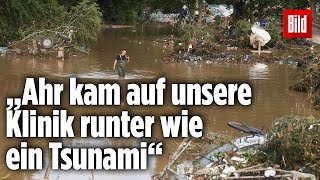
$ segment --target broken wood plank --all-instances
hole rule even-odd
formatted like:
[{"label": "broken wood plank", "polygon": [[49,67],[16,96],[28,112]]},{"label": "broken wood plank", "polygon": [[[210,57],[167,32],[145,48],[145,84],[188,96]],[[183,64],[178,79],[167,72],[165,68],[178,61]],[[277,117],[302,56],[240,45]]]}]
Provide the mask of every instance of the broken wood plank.
[{"label": "broken wood plank", "polygon": [[[241,176],[239,177],[229,177],[223,178],[221,179],[226,180],[241,179],[264,179],[267,177],[263,176]],[[293,175],[286,174],[284,175],[277,175],[272,177],[273,179],[276,178],[284,178],[293,177]]]},{"label": "broken wood plank", "polygon": [[170,168],[172,164],[176,163],[175,162],[179,157],[186,149],[191,143],[192,141],[193,140],[189,138],[185,138],[180,144],[176,151],[175,152],[172,156],[168,164],[168,168]]},{"label": "broken wood plank", "polygon": [[268,53],[269,54],[273,52],[271,51],[265,51],[267,50],[263,51],[255,50],[251,50],[252,53]]},{"label": "broken wood plank", "polygon": [[51,170],[51,164],[52,166],[51,162],[51,158],[48,163],[44,177],[44,180],[49,180],[49,178]]}]

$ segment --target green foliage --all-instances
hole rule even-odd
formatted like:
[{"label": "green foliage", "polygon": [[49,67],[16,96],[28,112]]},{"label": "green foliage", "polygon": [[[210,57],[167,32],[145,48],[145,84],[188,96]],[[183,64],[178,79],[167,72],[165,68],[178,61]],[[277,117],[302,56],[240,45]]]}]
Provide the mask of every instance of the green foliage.
[{"label": "green foliage", "polygon": [[184,4],[188,5],[191,9],[194,7],[196,0],[176,0],[172,1],[164,0],[139,0],[141,1],[133,0],[107,0],[109,1],[101,0],[96,1],[100,6],[103,13],[104,20],[110,23],[133,23],[137,22],[141,19],[143,12],[149,12],[162,11],[165,13],[179,12]]},{"label": "green foliage", "polygon": [[251,26],[252,26],[250,22],[243,20],[239,20],[236,24],[234,30],[232,32],[231,36],[237,39],[237,40],[234,45],[242,47],[246,47],[246,46],[250,45],[250,39],[249,37],[251,33]]},{"label": "green foliage", "polygon": [[[21,19],[21,25],[18,31],[20,37],[24,37],[36,31],[43,30],[48,30],[56,28],[56,27],[64,22],[64,17],[66,17],[67,13],[64,7],[60,6],[56,0],[46,0],[48,1],[43,1],[39,2],[35,1],[28,1],[26,2],[28,9],[26,7],[26,15],[27,19]],[[32,3],[30,4],[28,6],[28,3]],[[34,6],[36,4],[39,6]]]},{"label": "green foliage", "polygon": [[[187,5],[188,6],[190,10],[194,9],[196,1],[197,0],[176,0],[172,1],[162,0],[150,0],[147,5],[151,8],[151,11],[160,10],[164,12],[165,13],[170,13],[174,12],[179,13],[182,8],[183,5]],[[200,3],[203,0],[199,0]]]},{"label": "green foliage", "polygon": [[[318,109],[320,108],[320,69],[319,65],[315,65],[310,67],[306,69],[296,77],[296,82],[289,88],[297,91],[307,92],[309,96],[310,101],[313,106]],[[314,61],[318,61],[319,60],[312,55],[311,55],[307,61],[310,61],[307,63],[317,63]]]},{"label": "green foliage", "polygon": [[47,0],[43,1],[39,0],[0,0],[1,5],[0,18],[0,44],[4,45],[8,42],[14,40],[19,40],[26,37],[38,38],[45,35],[51,35],[53,36],[56,31],[67,32],[65,31],[73,27],[77,32],[76,40],[81,43],[93,42],[96,38],[97,31],[99,30],[101,23],[101,13],[97,4],[89,0],[83,0],[77,5],[69,8],[70,10],[64,6],[59,4],[57,0]]},{"label": "green foliage", "polygon": [[103,0],[98,0],[97,2],[99,5],[103,14],[103,18],[108,22],[127,23],[131,23],[137,21],[140,16],[141,16],[143,11],[146,6],[147,2],[147,0],[143,0],[138,2],[135,0],[111,0],[107,1]]},{"label": "green foliage", "polygon": [[75,6],[80,2],[82,1],[80,0],[58,0],[59,4],[63,6],[69,10],[71,7]]},{"label": "green foliage", "polygon": [[17,38],[21,38],[37,29],[50,28],[54,27],[61,19],[65,14],[64,8],[58,4],[56,0],[45,0],[47,1],[31,0],[27,1],[21,0],[11,0],[7,1],[3,0],[1,9],[0,24],[1,33],[0,40],[0,44],[4,44],[7,42]]},{"label": "green foliage", "polygon": [[320,148],[319,144],[320,132],[320,120],[312,118],[302,117],[294,117],[290,116],[278,119],[273,122],[271,133],[272,133],[267,142],[260,152],[256,154],[257,160],[263,163],[266,163],[270,166],[277,164],[281,166],[281,168],[286,169],[297,170],[301,168],[305,171],[320,173],[315,171],[320,169]]},{"label": "green foliage", "polygon": [[289,39],[284,39],[283,36],[283,29],[282,24],[277,23],[269,22],[267,28],[266,26],[266,31],[270,34],[271,38],[267,45],[269,47],[275,47],[279,49],[285,49],[286,47],[286,45],[284,45],[290,41]]},{"label": "green foliage", "polygon": [[[292,41],[292,40],[283,38],[283,29],[282,24],[279,23],[269,22],[265,30],[270,34],[271,38],[271,40],[265,45],[271,48],[275,47],[279,49],[285,49],[286,47],[286,43],[288,43]],[[243,20],[239,20],[236,24],[234,29],[232,32],[231,37],[235,38],[238,40],[234,42],[233,43],[234,46],[246,47],[250,46],[250,41],[249,37],[251,33],[251,29],[252,25],[250,22]]]},{"label": "green foliage", "polygon": [[[108,22],[115,23],[131,23],[139,21],[144,11],[149,10],[149,12],[153,12],[159,10],[165,13],[180,12],[182,6],[186,3],[191,10],[195,8],[196,0],[176,0],[172,1],[164,0],[104,0],[97,0],[103,14],[104,19]],[[303,9],[310,6],[309,0],[300,0],[296,1],[288,0],[272,0],[268,1],[262,0],[256,0],[252,1],[254,9],[259,13],[254,14],[254,19],[258,20],[265,16],[271,15],[281,17],[283,8],[290,9]],[[59,3],[69,10],[71,7],[76,5],[80,0],[58,0]],[[210,4],[222,4],[233,5],[238,1],[230,0],[206,0]],[[242,19],[249,19],[249,11],[246,10]],[[250,1],[247,1],[244,8],[248,10],[250,9]],[[203,0],[198,0],[199,3]]]},{"label": "green foliage", "polygon": [[100,9],[97,4],[92,2],[89,0],[84,0],[81,2],[76,6],[72,7],[68,14],[68,17],[72,17],[69,20],[68,24],[66,24],[67,27],[71,27],[71,29],[78,31],[75,33],[76,39],[79,43],[91,43],[96,41],[97,33],[100,29],[101,25],[101,21],[102,13],[98,10]]}]

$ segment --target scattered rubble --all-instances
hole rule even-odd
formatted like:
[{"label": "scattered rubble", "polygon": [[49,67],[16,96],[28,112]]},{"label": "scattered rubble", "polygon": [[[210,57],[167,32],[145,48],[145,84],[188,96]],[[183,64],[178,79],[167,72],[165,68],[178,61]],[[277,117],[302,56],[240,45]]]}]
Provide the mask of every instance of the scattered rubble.
[{"label": "scattered rubble", "polygon": [[234,11],[232,6],[228,7],[227,5],[216,5],[210,4],[209,6],[208,4],[208,9],[211,15],[216,16],[226,17],[230,17],[233,13]]},{"label": "scattered rubble", "polygon": [[175,41],[175,37],[172,35],[170,36],[164,36],[153,41],[153,42],[157,44],[161,44],[166,48],[173,48],[174,46]]},{"label": "scattered rubble", "polygon": [[27,38],[23,40],[11,42],[8,48],[0,48],[1,55],[2,54],[12,53],[16,55],[33,56],[42,57],[59,58],[63,60],[71,53],[82,53],[89,54],[88,50],[84,47],[75,46],[73,42],[72,43],[74,31],[70,30],[69,35],[65,35],[59,32],[56,32],[54,37],[48,35],[40,38]]},{"label": "scattered rubble", "polygon": [[9,53],[10,53],[10,49],[6,47],[0,47],[0,55],[5,55]]},{"label": "scattered rubble", "polygon": [[151,13],[149,16],[150,21],[164,23],[169,23],[173,24],[178,22],[178,20],[179,14],[173,14],[175,13],[167,14],[162,13],[164,12],[158,11],[160,12]]},{"label": "scattered rubble", "polygon": [[[262,179],[266,178],[299,179],[305,179],[316,180],[315,175],[309,174],[314,172],[305,171],[300,169],[290,168],[290,170],[280,170],[283,164],[277,165],[283,161],[270,163],[270,157],[266,158],[265,155],[273,157],[274,153],[264,151],[266,147],[278,140],[273,136],[270,137],[259,130],[241,123],[231,122],[228,125],[240,131],[251,135],[232,140],[226,135],[210,133],[199,139],[185,139],[178,148],[165,168],[163,172],[153,177],[154,180],[161,179],[208,179]],[[305,133],[301,132],[301,128],[311,131],[320,130],[320,124],[319,120],[312,120],[304,125],[300,126],[303,122],[299,120],[295,121],[288,120],[283,122],[283,119],[275,122],[272,132],[275,136],[280,137],[286,136],[290,139],[294,139],[297,137],[303,139]],[[297,150],[291,146],[296,142],[280,141],[276,143],[279,150],[284,146],[290,148],[288,152]],[[316,133],[313,137],[309,139],[308,144],[299,146],[303,149],[310,147],[310,143],[319,138],[320,133]],[[285,129],[289,126],[291,130],[289,134]],[[261,157],[261,161],[256,161],[257,157]],[[300,131],[294,130],[295,125]],[[315,156],[312,158],[319,158],[320,156]],[[276,128],[281,126],[281,130]],[[319,164],[314,168],[319,168]],[[299,153],[294,156],[299,156]],[[314,162],[320,162],[319,160]]]},{"label": "scattered rubble", "polygon": [[251,158],[250,163],[254,164],[259,163],[263,163],[269,166],[277,166],[281,168],[286,169],[315,174],[319,179],[320,175],[320,129],[320,120],[314,118],[300,117],[296,117],[291,116],[278,119],[273,122],[272,128],[270,133],[266,144]]}]

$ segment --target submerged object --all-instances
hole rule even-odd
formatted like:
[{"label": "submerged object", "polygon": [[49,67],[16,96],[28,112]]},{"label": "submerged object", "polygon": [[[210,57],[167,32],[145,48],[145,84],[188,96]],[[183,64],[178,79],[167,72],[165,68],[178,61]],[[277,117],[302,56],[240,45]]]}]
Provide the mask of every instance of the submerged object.
[{"label": "submerged object", "polygon": [[252,27],[251,30],[252,32],[250,36],[250,43],[253,47],[254,48],[258,48],[266,45],[271,39],[271,37],[269,33],[264,29],[260,26],[259,27],[259,23],[255,23]]}]

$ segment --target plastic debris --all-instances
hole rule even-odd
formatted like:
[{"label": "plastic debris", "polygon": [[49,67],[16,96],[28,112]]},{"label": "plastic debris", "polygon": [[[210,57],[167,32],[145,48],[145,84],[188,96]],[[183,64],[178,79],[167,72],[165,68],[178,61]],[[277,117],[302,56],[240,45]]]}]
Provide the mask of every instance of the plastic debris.
[{"label": "plastic debris", "polygon": [[259,27],[259,23],[255,23],[251,28],[252,34],[251,32],[250,39],[250,43],[253,47],[254,48],[258,48],[259,46],[261,47],[266,45],[271,39],[271,37],[269,33],[264,29],[260,26]]},{"label": "plastic debris", "polygon": [[238,50],[238,47],[227,47],[227,50]]},{"label": "plastic debris", "polygon": [[[229,142],[223,141],[226,145],[218,146],[222,141],[217,141],[221,136],[215,134],[216,139],[212,141],[208,139],[196,140],[194,139],[192,143],[189,139],[190,145],[181,153],[179,153],[180,157],[173,163],[169,163],[165,170],[166,174],[161,173],[155,179],[221,179],[257,179],[272,178],[295,179],[299,180],[306,179],[314,180],[316,179],[315,175],[292,171],[281,170],[280,166],[275,169],[270,167],[266,168],[262,163],[252,166],[252,161],[248,162],[251,158],[249,158],[259,154],[260,150],[262,144],[266,145],[266,136],[261,133],[253,135],[239,138]],[[210,151],[207,155],[203,156],[207,149]],[[247,125],[246,129],[256,129]],[[186,144],[185,139],[179,147]],[[208,144],[209,146],[202,150],[199,150]],[[306,127],[312,125],[317,125],[320,123],[313,123]],[[278,122],[278,126],[282,124],[281,122]],[[175,154],[180,151],[177,150]]]},{"label": "plastic debris", "polygon": [[226,166],[224,170],[223,170],[221,175],[219,176],[223,178],[228,177],[236,171],[236,168],[233,166],[229,166],[231,167]]},{"label": "plastic debris", "polygon": [[270,167],[268,167],[264,174],[266,178],[267,177],[274,177],[276,175],[276,171],[274,170]]},{"label": "plastic debris", "polygon": [[178,19],[179,14],[173,14],[175,13],[168,14],[164,14],[164,13],[159,11],[159,12],[154,13],[150,14],[150,20],[155,21],[153,22],[169,23],[175,23],[179,20]]},{"label": "plastic debris", "polygon": [[193,166],[192,162],[187,161],[187,162],[182,163],[184,164],[177,165],[177,174],[181,176],[184,176],[188,174],[191,174],[193,170]]},{"label": "plastic debris", "polygon": [[246,164],[244,163],[247,163],[247,159],[245,158],[237,157],[235,156],[231,158],[231,160],[237,162]]},{"label": "plastic debris", "polygon": [[6,47],[0,47],[0,54],[6,54],[10,52],[10,50]]},{"label": "plastic debris", "polygon": [[232,6],[228,7],[227,5],[209,5],[209,9],[210,13],[211,14],[215,16],[228,17],[232,15],[234,11]]}]

